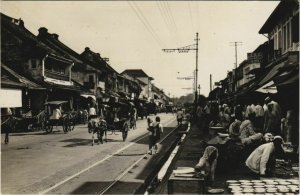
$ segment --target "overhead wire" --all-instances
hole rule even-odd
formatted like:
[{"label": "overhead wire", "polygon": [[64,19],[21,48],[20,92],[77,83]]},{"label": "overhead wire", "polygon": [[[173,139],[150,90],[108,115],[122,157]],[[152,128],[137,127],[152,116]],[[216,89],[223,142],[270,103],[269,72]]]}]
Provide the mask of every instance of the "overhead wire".
[{"label": "overhead wire", "polygon": [[164,43],[163,42],[157,34],[152,26],[143,13],[143,12],[136,3],[136,2],[133,1],[133,3],[136,7],[139,12],[144,19],[144,20],[148,25],[155,36],[160,43],[162,47],[164,47]]},{"label": "overhead wire", "polygon": [[171,10],[169,3],[166,1],[162,1],[160,0],[161,4],[164,8],[166,13],[167,14],[171,24],[172,24],[172,28],[173,32],[176,36],[177,38],[177,42],[178,40],[181,44],[181,39],[178,33],[178,31],[176,23]]},{"label": "overhead wire", "polygon": [[164,21],[164,23],[165,23],[168,30],[171,35],[172,32],[172,24],[169,23],[171,22],[169,22],[165,12],[162,7],[160,3],[158,2],[160,1],[156,1],[156,4],[159,9],[159,11]]},{"label": "overhead wire", "polygon": [[152,37],[157,43],[160,47],[163,47],[164,44],[163,43],[155,32],[152,27],[149,23],[148,21],[142,13],[141,11],[135,3],[136,2],[133,2],[127,1],[131,8],[137,16],[142,23],[146,29],[150,34]]}]

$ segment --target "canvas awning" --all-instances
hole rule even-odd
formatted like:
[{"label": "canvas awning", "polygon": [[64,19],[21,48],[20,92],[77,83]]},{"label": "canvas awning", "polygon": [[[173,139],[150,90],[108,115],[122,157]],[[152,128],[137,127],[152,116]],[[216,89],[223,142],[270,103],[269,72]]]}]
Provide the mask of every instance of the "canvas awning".
[{"label": "canvas awning", "polygon": [[258,91],[256,92],[267,93],[273,93],[271,94],[277,93],[277,89],[276,86],[275,86],[273,81],[270,81],[270,82],[264,85],[255,91]]},{"label": "canvas awning", "polygon": [[260,81],[258,85],[260,86],[264,86],[271,80],[280,72],[280,68],[284,66],[285,64],[285,62],[283,62],[279,64],[272,68],[268,74]]}]

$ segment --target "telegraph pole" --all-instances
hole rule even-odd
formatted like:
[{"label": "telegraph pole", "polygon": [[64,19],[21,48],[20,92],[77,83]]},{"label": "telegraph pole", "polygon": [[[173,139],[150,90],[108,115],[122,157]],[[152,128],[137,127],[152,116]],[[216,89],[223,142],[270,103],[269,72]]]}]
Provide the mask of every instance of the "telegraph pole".
[{"label": "telegraph pole", "polygon": [[210,93],[212,90],[212,74],[210,74]]},{"label": "telegraph pole", "polygon": [[230,45],[235,47],[235,70],[237,67],[237,46],[241,46],[242,44],[242,42],[238,42],[237,41],[233,42],[229,42],[233,45]]},{"label": "telegraph pole", "polygon": [[195,38],[196,43],[194,44],[182,47],[173,49],[161,49],[165,52],[173,52],[178,51],[180,53],[186,53],[192,50],[196,51],[196,68],[195,72],[196,70],[195,77],[195,110],[197,106],[197,102],[198,90],[197,88],[198,84],[198,47],[199,43],[198,42],[199,40],[198,35],[198,31],[196,34],[196,40]]}]

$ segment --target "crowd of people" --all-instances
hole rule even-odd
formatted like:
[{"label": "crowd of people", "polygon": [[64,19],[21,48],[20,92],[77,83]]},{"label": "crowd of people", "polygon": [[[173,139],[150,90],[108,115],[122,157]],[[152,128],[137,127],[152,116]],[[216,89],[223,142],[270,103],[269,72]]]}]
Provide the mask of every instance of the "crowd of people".
[{"label": "crowd of people", "polygon": [[[284,116],[281,106],[276,101],[269,97],[262,102],[257,101],[247,105],[233,105],[223,104],[221,105],[216,102],[208,102],[203,98],[199,100],[195,115],[194,122],[198,129],[203,131],[208,140],[216,140],[216,143],[208,143],[203,155],[195,167],[196,171],[200,172],[202,171],[209,181],[214,180],[214,175],[216,167],[217,161],[221,161],[223,165],[227,163],[226,169],[229,167],[234,168],[242,164],[246,165],[250,170],[262,176],[269,175],[273,173],[275,166],[275,158],[287,159],[283,149],[283,143],[287,143],[291,145],[298,145],[298,124],[297,117],[294,110],[287,110]],[[216,137],[220,137],[220,139],[212,139]],[[217,147],[222,145],[222,149]],[[219,149],[223,151],[218,152]]]}]

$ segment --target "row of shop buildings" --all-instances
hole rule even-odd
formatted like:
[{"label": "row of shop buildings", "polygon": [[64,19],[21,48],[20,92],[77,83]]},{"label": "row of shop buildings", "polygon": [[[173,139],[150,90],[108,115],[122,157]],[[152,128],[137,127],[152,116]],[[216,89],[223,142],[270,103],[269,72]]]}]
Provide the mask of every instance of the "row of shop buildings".
[{"label": "row of shop buildings", "polygon": [[99,53],[93,51],[87,46],[80,55],[59,40],[59,35],[50,32],[44,27],[40,28],[37,37],[26,28],[23,20],[10,17],[1,13],[1,98],[1,107],[19,108],[17,112],[25,112],[30,111],[37,113],[44,108],[44,103],[48,101],[57,100],[63,100],[68,101],[70,109],[81,109],[85,105],[86,99],[90,98],[95,101],[108,101],[112,99],[116,100],[120,99],[150,101],[154,102],[161,107],[171,100],[165,93],[151,82],[153,78],[145,73],[142,69],[128,69],[119,74],[109,63],[107,59],[101,57]]},{"label": "row of shop buildings", "polygon": [[285,111],[291,109],[296,109],[298,114],[299,102],[299,2],[296,0],[282,0],[265,22],[259,31],[260,34],[268,38],[268,40],[259,46],[252,52],[247,54],[247,59],[240,63],[239,66],[228,73],[226,78],[214,84],[218,86],[212,90],[209,95],[209,100],[216,100],[222,103],[242,104],[263,103],[265,96],[270,96],[277,100],[282,106]]}]

